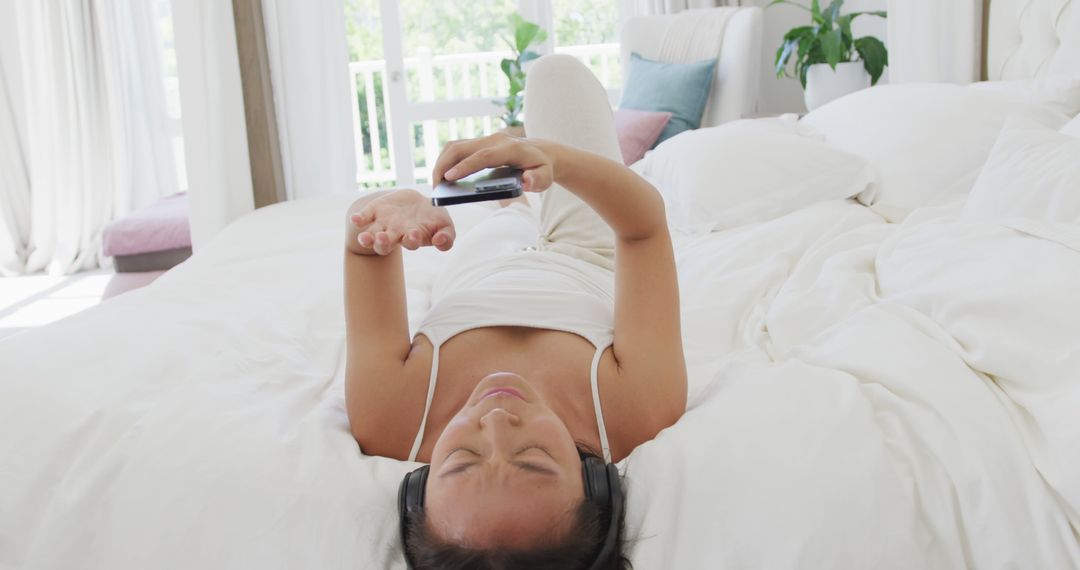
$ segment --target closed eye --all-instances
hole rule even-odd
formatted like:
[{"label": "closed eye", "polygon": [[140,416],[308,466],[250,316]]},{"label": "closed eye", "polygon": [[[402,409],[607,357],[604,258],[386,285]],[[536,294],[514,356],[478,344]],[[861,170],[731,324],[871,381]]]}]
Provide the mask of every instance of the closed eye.
[{"label": "closed eye", "polygon": [[[520,470],[544,475],[552,477],[558,477],[558,472],[547,467],[534,463],[515,459],[510,463]],[[479,461],[473,461],[460,463],[447,470],[445,470],[438,476],[442,478],[453,476],[461,473],[480,463]],[[554,460],[550,453],[544,448],[538,445],[528,445],[514,452],[514,458],[531,449],[538,449],[550,457]],[[483,457],[480,453],[472,449],[466,448],[458,448],[452,451],[446,456],[448,458],[459,451],[469,453],[478,457]]]}]

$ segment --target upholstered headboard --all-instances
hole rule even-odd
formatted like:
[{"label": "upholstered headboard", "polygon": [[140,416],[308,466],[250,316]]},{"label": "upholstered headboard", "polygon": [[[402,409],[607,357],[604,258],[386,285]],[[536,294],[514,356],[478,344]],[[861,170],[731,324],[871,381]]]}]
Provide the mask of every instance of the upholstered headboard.
[{"label": "upholstered headboard", "polygon": [[1080,0],[989,0],[986,30],[986,79],[995,80],[1021,79],[1060,74],[1080,74]]},{"label": "upholstered headboard", "polygon": [[[762,9],[756,7],[740,8],[711,8],[707,10],[729,10],[733,12],[727,20],[719,55],[715,53],[715,43],[704,37],[693,47],[690,60],[718,57],[712,89],[702,119],[702,127],[716,126],[721,123],[753,115],[757,109],[760,82],[763,17]],[[679,14],[671,15],[631,17],[623,25],[620,41],[622,69],[629,69],[630,52],[635,52],[648,59],[658,59],[667,33]]]}]

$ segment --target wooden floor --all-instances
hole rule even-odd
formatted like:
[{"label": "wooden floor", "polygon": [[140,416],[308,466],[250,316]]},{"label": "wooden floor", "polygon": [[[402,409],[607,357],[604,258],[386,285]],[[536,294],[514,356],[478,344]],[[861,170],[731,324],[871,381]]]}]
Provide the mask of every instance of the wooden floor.
[{"label": "wooden floor", "polygon": [[111,270],[99,269],[67,276],[53,277],[42,274],[14,277],[0,278],[0,339],[29,328],[44,325],[76,313],[110,298],[150,283],[165,271],[139,273],[115,273]]}]

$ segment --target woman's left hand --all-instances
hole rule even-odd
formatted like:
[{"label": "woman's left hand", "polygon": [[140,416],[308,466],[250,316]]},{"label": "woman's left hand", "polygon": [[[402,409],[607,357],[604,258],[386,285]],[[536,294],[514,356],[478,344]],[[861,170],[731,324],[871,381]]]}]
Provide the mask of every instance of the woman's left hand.
[{"label": "woman's left hand", "polygon": [[515,137],[501,133],[496,133],[484,137],[450,142],[443,149],[434,166],[432,175],[433,185],[443,181],[455,181],[487,168],[506,166],[514,167],[523,170],[523,190],[527,192],[543,192],[554,182],[555,162],[552,143]]}]

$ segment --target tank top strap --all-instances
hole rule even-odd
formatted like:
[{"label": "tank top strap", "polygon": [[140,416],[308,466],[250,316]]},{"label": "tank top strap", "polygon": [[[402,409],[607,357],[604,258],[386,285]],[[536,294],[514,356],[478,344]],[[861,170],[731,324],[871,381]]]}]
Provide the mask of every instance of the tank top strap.
[{"label": "tank top strap", "polygon": [[441,345],[441,340],[437,344],[433,344],[432,361],[428,389],[424,411],[421,423],[410,452],[408,461],[416,461],[418,453],[420,449],[435,391],[437,379],[439,363],[439,356]]},{"label": "tank top strap", "polygon": [[[610,463],[612,459],[609,441],[600,401],[598,382],[598,367],[603,353],[611,343],[594,342],[596,349],[590,367],[590,385],[601,446],[602,457],[606,463]],[[408,457],[408,461],[416,461],[423,439],[436,387],[439,365],[439,358],[442,341],[433,344],[432,361],[429,379],[429,383],[423,416]]]},{"label": "tank top strap", "polygon": [[611,463],[612,459],[609,441],[601,406],[598,384],[598,366],[606,346],[602,344],[596,344],[597,349],[591,363],[591,375],[590,382],[596,420],[597,422],[603,459],[607,463]]}]

